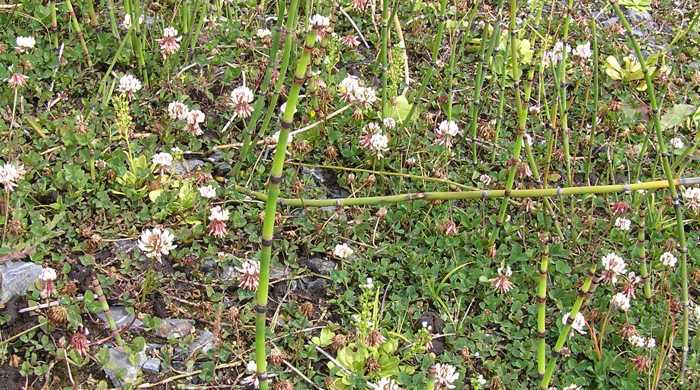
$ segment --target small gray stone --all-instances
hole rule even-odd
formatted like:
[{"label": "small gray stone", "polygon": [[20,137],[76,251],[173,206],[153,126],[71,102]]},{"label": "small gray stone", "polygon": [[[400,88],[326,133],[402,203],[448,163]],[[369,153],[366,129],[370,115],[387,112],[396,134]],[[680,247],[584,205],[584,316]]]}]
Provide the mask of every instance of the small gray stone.
[{"label": "small gray stone", "polygon": [[167,319],[162,319],[160,325],[154,332],[156,336],[168,339],[173,338],[179,338],[183,337],[187,335],[193,330],[194,324],[194,320],[185,319],[181,319],[165,318]]},{"label": "small gray stone", "polygon": [[174,161],[171,170],[177,175],[183,175],[193,171],[205,165],[204,161],[197,159],[193,159],[189,160],[180,160]]},{"label": "small gray stone", "polygon": [[160,372],[160,368],[161,362],[159,359],[155,358],[149,358],[143,363],[142,368],[143,370],[150,373],[156,373]]},{"label": "small gray stone", "polygon": [[214,347],[215,337],[213,333],[206,329],[202,331],[195,341],[190,345],[188,352],[190,355],[195,352],[206,353]]},{"label": "small gray stone", "polygon": [[118,253],[126,253],[130,252],[136,248],[138,244],[138,240],[134,239],[126,239],[114,241],[112,246],[113,252]]},{"label": "small gray stone", "polygon": [[22,295],[36,283],[44,267],[37,264],[29,262],[8,262],[0,265],[0,304],[5,304],[16,296]]},{"label": "small gray stone", "polygon": [[[142,322],[135,318],[134,314],[129,313],[125,306],[111,306],[110,311],[115,322],[117,327],[120,328],[127,326],[131,323],[130,329],[137,329],[142,327]],[[104,312],[98,314],[98,316],[104,323],[107,327],[109,325],[106,316]]]},{"label": "small gray stone", "polygon": [[136,354],[136,364],[132,364],[129,358],[129,355],[116,347],[110,347],[108,362],[103,365],[103,369],[114,385],[121,388],[136,382],[140,373],[140,368],[146,361],[146,356],[145,352],[140,352]]}]

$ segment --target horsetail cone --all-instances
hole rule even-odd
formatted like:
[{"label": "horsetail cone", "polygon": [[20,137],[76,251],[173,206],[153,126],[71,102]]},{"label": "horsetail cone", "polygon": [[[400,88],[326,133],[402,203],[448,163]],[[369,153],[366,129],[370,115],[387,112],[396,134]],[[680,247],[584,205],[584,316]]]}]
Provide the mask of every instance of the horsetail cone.
[{"label": "horsetail cone", "polygon": [[[318,37],[322,35],[318,30],[327,28],[312,22],[312,30],[308,32],[304,41],[303,52],[297,61],[293,84],[289,92],[285,110],[281,119],[279,134],[272,163],[262,230],[262,245],[260,267],[260,283],[256,296],[256,328],[255,351],[256,374],[260,385],[260,389],[267,390],[269,386],[266,369],[267,365],[266,356],[266,309],[268,298],[270,266],[277,201],[279,194],[285,156],[289,134],[301,89],[311,60],[312,51]],[[298,0],[293,0],[290,9],[287,22],[289,25],[294,21],[298,7]]]}]

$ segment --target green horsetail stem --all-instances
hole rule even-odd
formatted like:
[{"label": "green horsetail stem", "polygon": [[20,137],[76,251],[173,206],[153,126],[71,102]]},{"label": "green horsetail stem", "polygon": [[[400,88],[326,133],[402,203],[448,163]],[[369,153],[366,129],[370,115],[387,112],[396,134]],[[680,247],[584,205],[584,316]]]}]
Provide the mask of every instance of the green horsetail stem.
[{"label": "green horsetail stem", "polygon": [[597,129],[598,120],[599,100],[599,54],[597,38],[597,32],[595,19],[591,19],[590,24],[592,39],[592,57],[593,61],[592,65],[593,81],[593,105],[591,123],[591,127],[588,145],[588,153],[585,166],[585,172],[588,184],[590,185],[590,175],[592,167],[592,156],[593,146]]},{"label": "green horsetail stem", "polygon": [[74,10],[73,5],[71,0],[66,0],[66,6],[67,6],[73,28],[78,36],[85,59],[88,66],[92,67],[92,62],[90,58],[89,51],[86,44],[81,26],[77,18]]},{"label": "green horsetail stem", "polygon": [[[510,19],[510,43],[512,76],[514,84],[515,95],[514,98],[518,122],[518,131],[512,151],[512,161],[515,163],[510,168],[508,173],[505,190],[507,194],[510,192],[513,186],[518,164],[520,162],[520,158],[525,131],[526,121],[526,110],[523,108],[520,85],[521,73],[519,63],[517,41],[515,30],[516,24],[517,0],[511,0],[510,5],[511,18]],[[497,221],[500,225],[504,222],[508,203],[508,199],[503,199],[500,208]]]},{"label": "green horsetail stem", "polygon": [[[505,190],[471,190],[469,191],[435,192],[420,192],[382,196],[331,199],[275,198],[276,202],[284,206],[297,207],[326,207],[331,206],[342,207],[368,205],[383,205],[400,203],[418,200],[430,201],[435,200],[482,200],[506,197]],[[668,188],[669,184],[666,179],[632,184],[618,184],[610,185],[530,189],[511,190],[507,196],[511,198],[539,198],[560,197],[572,195],[599,194],[605,194],[636,191],[641,190],[655,190]],[[267,202],[270,196],[260,192],[250,190],[242,186],[236,185],[236,190],[260,200]],[[674,184],[679,185],[695,185],[700,184],[700,177],[675,179]]]},{"label": "green horsetail stem", "polygon": [[[249,155],[253,144],[252,140],[253,132],[259,119],[266,110],[265,103],[266,97],[272,94],[274,88],[270,84],[273,72],[277,66],[276,62],[282,35],[283,19],[285,11],[285,4],[282,0],[277,14],[278,22],[272,35],[272,40],[269,52],[266,70],[261,83],[261,88],[258,96],[253,105],[253,112],[246,126],[246,130],[244,136],[243,146],[241,150],[241,156],[245,159]],[[272,111],[276,105],[276,100],[275,103],[269,105],[268,110]],[[265,133],[267,129],[261,129],[261,133]],[[284,76],[280,75],[279,79],[284,80]]]},{"label": "green horsetail stem", "polygon": [[637,246],[639,249],[640,268],[640,272],[643,283],[644,298],[651,299],[651,283],[648,268],[646,244],[646,217],[644,209],[641,209],[640,216],[640,224],[637,239]]},{"label": "green horsetail stem", "polygon": [[545,374],[546,364],[545,324],[546,314],[547,281],[547,277],[549,260],[549,244],[546,244],[543,251],[541,261],[539,268],[539,281],[537,291],[537,331],[538,335],[537,350],[537,362],[538,372],[541,377]]},{"label": "green horsetail stem", "polygon": [[660,108],[656,99],[654,84],[640,47],[633,33],[628,20],[616,0],[609,0],[626,31],[628,39],[634,50],[637,59],[643,72],[652,113],[652,125],[655,131],[659,150],[661,155],[662,167],[668,182],[675,212],[677,233],[677,237],[681,252],[681,276],[682,282],[681,303],[683,307],[682,334],[682,355],[680,384],[684,386],[686,382],[685,377],[689,347],[689,334],[688,330],[689,316],[688,283],[687,247],[680,196],[676,187],[676,183],[673,179],[674,174],[669,163],[669,151],[663,135],[663,131],[660,121]]},{"label": "green horsetail stem", "polygon": [[[440,47],[441,47],[447,21],[447,0],[440,0],[439,15],[440,23],[431,48],[431,63],[435,64],[437,60]],[[405,124],[409,123],[416,110],[421,97],[424,96],[427,86],[432,79],[435,70],[435,66],[431,66],[427,68],[420,81],[420,85],[417,91],[411,100],[413,100],[411,108],[404,121]]]},{"label": "green horsetail stem", "polygon": [[[484,67],[487,56],[491,59],[497,41],[500,36],[501,23],[496,23],[491,32],[491,35],[488,41],[488,45],[485,44],[489,28],[483,28],[480,45],[480,62],[477,64],[475,86],[473,96],[469,109],[470,123],[469,128],[471,136],[473,140],[477,140],[477,126],[482,104],[481,103],[482,90],[485,76]],[[472,157],[474,164],[477,164],[477,143],[472,141]]]},{"label": "green horsetail stem", "polygon": [[[266,310],[268,298],[270,267],[277,201],[279,195],[285,157],[289,135],[289,131],[293,124],[293,119],[302,85],[305,80],[316,38],[316,33],[312,30],[306,36],[302,55],[298,58],[294,75],[294,82],[289,92],[286,107],[282,117],[279,135],[272,163],[268,188],[268,195],[265,208],[262,232],[262,248],[260,262],[260,280],[256,295],[256,322],[255,357],[258,378],[260,382],[260,389],[267,390],[269,386],[266,370],[267,365],[266,358]],[[298,6],[298,0],[292,0],[288,22],[290,23]]]},{"label": "green horsetail stem", "polygon": [[124,342],[120,335],[119,330],[113,317],[108,303],[106,300],[104,292],[99,281],[96,276],[93,280],[92,286],[99,301],[103,312],[116,343],[120,347],[124,348]]},{"label": "green horsetail stem", "polygon": [[288,11],[288,15],[284,31],[279,32],[280,35],[285,34],[285,39],[282,52],[282,56],[277,79],[274,86],[270,101],[267,106],[267,110],[263,119],[262,123],[258,132],[259,136],[264,136],[269,126],[272,117],[276,109],[279,98],[287,73],[288,68],[290,61],[292,48],[294,43],[295,31],[297,24],[298,4],[298,0],[292,0]]},{"label": "green horsetail stem", "polygon": [[[568,184],[573,185],[573,176],[571,162],[570,146],[568,120],[568,109],[567,86],[566,75],[567,77],[566,67],[568,56],[567,49],[562,50],[562,58],[558,66],[555,79],[559,93],[560,119],[560,125],[562,137],[563,150],[565,162]],[[573,0],[568,0],[567,5],[567,9],[563,23],[562,40],[566,45],[569,35],[569,29],[571,17],[570,15],[573,10]]]},{"label": "green horsetail stem", "polygon": [[564,347],[573,324],[574,320],[578,314],[587,296],[591,290],[596,269],[596,262],[590,267],[588,275],[581,288],[580,292],[569,313],[569,320],[561,330],[558,338],[552,351],[552,356],[548,363],[547,367],[540,383],[540,389],[548,389],[557,364],[558,356]]}]

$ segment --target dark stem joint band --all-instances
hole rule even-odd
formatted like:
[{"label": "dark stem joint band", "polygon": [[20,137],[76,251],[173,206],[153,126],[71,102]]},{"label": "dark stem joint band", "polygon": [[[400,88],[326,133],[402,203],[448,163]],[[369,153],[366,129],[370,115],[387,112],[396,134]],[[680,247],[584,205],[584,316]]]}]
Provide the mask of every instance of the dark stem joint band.
[{"label": "dark stem joint band", "polygon": [[259,372],[256,374],[258,381],[263,382],[271,380],[267,372]]},{"label": "dark stem joint band", "polygon": [[680,196],[676,195],[676,196],[673,200],[673,204],[675,207],[679,207],[681,204],[681,200]]},{"label": "dark stem joint band", "polygon": [[255,312],[258,314],[266,314],[267,310],[267,309],[266,305],[262,305],[258,304],[255,307]]},{"label": "dark stem joint band", "polygon": [[273,243],[273,240],[271,239],[263,239],[261,243],[263,247],[271,247]]},{"label": "dark stem joint band", "polygon": [[561,187],[557,187],[556,190],[556,195],[561,197],[563,194],[563,188]]},{"label": "dark stem joint band", "polygon": [[537,297],[537,299],[536,300],[538,304],[545,304],[546,302],[546,297]]},{"label": "dark stem joint band", "polygon": [[628,184],[624,184],[623,189],[625,193],[629,193],[631,192],[631,188],[630,184],[626,183]]},{"label": "dark stem joint band", "polygon": [[510,197],[511,193],[511,190],[509,189],[505,189],[504,192],[504,197]]},{"label": "dark stem joint band", "polygon": [[284,129],[288,129],[292,128],[293,124],[293,122],[287,122],[283,120],[282,120],[280,124],[280,126]]},{"label": "dark stem joint band", "polygon": [[306,79],[306,77],[305,76],[299,77],[295,75],[294,78],[294,83],[299,86],[303,85]]},{"label": "dark stem joint band", "polygon": [[680,250],[681,252],[685,254],[686,252],[687,254],[688,250],[687,245],[686,247],[685,245],[681,247]]},{"label": "dark stem joint band", "polygon": [[543,330],[542,332],[538,332],[537,334],[538,338],[544,339],[545,337],[545,333]]},{"label": "dark stem joint band", "polygon": [[489,191],[487,190],[482,190],[481,192],[481,196],[483,199],[487,199],[489,194]]},{"label": "dark stem joint band", "polygon": [[282,175],[281,174],[277,176],[272,175],[269,179],[270,183],[275,185],[281,183],[282,179]]}]

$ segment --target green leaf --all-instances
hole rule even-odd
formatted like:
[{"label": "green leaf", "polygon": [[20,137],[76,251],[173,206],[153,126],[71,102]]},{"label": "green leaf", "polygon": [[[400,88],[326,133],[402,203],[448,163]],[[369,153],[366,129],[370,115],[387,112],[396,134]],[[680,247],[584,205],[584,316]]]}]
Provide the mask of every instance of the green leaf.
[{"label": "green leaf", "polygon": [[154,203],[163,192],[163,190],[161,189],[158,189],[150,191],[148,195],[150,200]]},{"label": "green leaf", "polygon": [[696,108],[695,106],[686,104],[676,104],[668,111],[662,116],[660,121],[662,129],[667,129],[681,124],[684,120],[695,112]]},{"label": "green leaf", "polygon": [[390,116],[394,119],[403,123],[407,119],[408,115],[411,110],[412,106],[408,101],[404,94],[398,96],[393,99],[393,105],[389,108]]},{"label": "green leaf", "polygon": [[319,336],[317,337],[313,337],[311,342],[318,346],[325,347],[331,344],[335,335],[328,327],[324,327],[321,331]]}]

